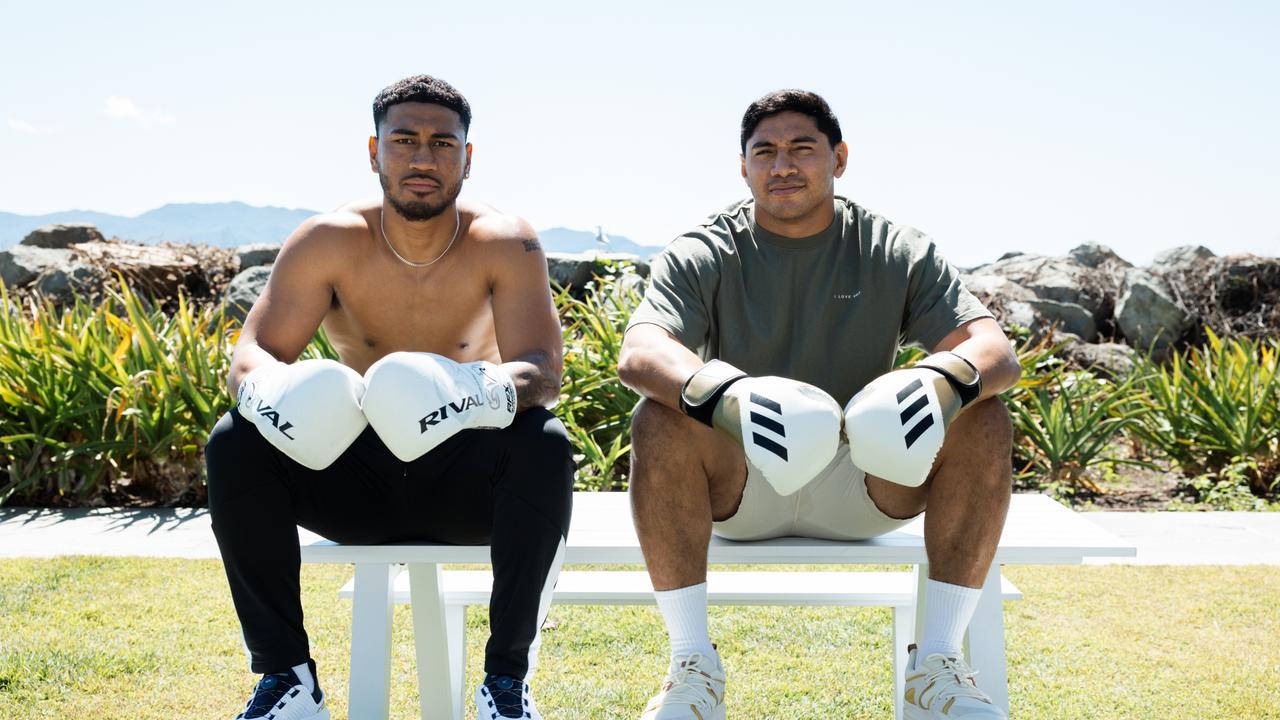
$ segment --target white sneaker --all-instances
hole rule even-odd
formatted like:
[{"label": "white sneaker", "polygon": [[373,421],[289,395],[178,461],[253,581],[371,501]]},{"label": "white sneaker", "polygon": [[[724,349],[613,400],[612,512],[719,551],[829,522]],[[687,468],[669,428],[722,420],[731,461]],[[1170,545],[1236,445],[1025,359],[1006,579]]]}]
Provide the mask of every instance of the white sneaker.
[{"label": "white sneaker", "polygon": [[520,718],[526,720],[542,720],[530,693],[529,685],[521,680],[508,676],[487,675],[477,690],[475,698],[477,709],[477,719],[482,720],[503,720],[509,718]]},{"label": "white sneaker", "polygon": [[648,702],[640,720],[725,720],[725,673],[718,657],[696,653],[672,661],[660,692]]},{"label": "white sneaker", "polygon": [[[256,686],[254,692],[243,711],[236,716],[236,720],[330,720],[330,715],[326,707],[324,694],[320,690],[317,680],[315,691],[308,691],[294,671],[290,670],[284,673],[268,674],[263,676]],[[317,678],[314,661],[309,660],[312,677]]]},{"label": "white sneaker", "polygon": [[989,697],[978,689],[974,679],[977,673],[961,658],[953,658],[935,653],[922,660],[917,659],[917,649],[913,644],[910,648],[904,687],[904,719],[909,720],[1008,720],[1007,714],[993,703]]}]

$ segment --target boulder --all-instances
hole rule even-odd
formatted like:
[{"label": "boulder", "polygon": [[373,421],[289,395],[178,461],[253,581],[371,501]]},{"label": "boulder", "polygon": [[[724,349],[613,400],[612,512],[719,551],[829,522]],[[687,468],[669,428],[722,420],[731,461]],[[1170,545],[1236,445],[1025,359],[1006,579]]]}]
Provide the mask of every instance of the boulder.
[{"label": "boulder", "polygon": [[72,262],[44,272],[32,283],[31,288],[59,303],[71,301],[74,295],[92,295],[101,288],[101,278],[93,267],[82,263]]},{"label": "boulder", "polygon": [[1158,253],[1154,258],[1151,266],[1151,270],[1163,270],[1194,265],[1198,261],[1211,259],[1215,257],[1214,253],[1206,247],[1186,245],[1173,248]]},{"label": "boulder", "polygon": [[1113,378],[1123,378],[1132,372],[1137,362],[1137,354],[1135,350],[1126,345],[1118,343],[1094,343],[1075,342],[1066,344],[1060,353],[1071,365],[1084,369],[1092,369],[1100,371]]},{"label": "boulder", "polygon": [[119,243],[100,243],[94,242],[77,245],[74,250],[77,258],[91,264],[108,276],[118,273],[126,279],[135,290],[161,298],[176,297],[179,288],[191,289],[189,280],[204,275],[197,247],[176,244],[156,245],[138,245]]},{"label": "boulder", "polygon": [[1083,266],[1096,269],[1102,268],[1106,269],[1131,268],[1132,264],[1124,260],[1108,247],[1097,242],[1090,242],[1077,246],[1068,252],[1068,257]]},{"label": "boulder", "polygon": [[1038,297],[1036,293],[1000,275],[992,274],[989,266],[979,274],[962,276],[962,280],[967,289],[991,310],[1003,327],[1019,326],[1028,328],[1039,334],[1054,327],[1061,331],[1079,336],[1089,342],[1098,337],[1097,325],[1092,314],[1085,308],[1077,304]]},{"label": "boulder", "polygon": [[8,287],[13,288],[24,287],[30,284],[43,274],[65,266],[71,262],[72,251],[63,249],[53,249],[20,245],[8,250],[0,251],[0,280]]},{"label": "boulder", "polygon": [[1074,334],[1087,343],[1096,340],[1098,333],[1093,314],[1085,308],[1077,304],[1037,298],[1026,303],[1035,315],[1036,323],[1028,327],[1046,326],[1055,328],[1062,332]]},{"label": "boulder", "polygon": [[1143,350],[1150,348],[1157,351],[1162,351],[1178,341],[1190,326],[1190,316],[1173,300],[1167,283],[1158,277],[1145,271],[1135,269],[1129,272],[1126,278],[1127,287],[1116,306],[1116,322],[1125,339],[1134,347]]},{"label": "boulder", "polygon": [[238,246],[235,250],[239,263],[239,267],[241,271],[254,267],[272,264],[275,260],[281,248],[281,244],[259,243]]},{"label": "boulder", "polygon": [[19,244],[23,246],[53,249],[66,249],[78,244],[88,242],[105,242],[104,236],[94,225],[85,223],[72,223],[68,224],[53,224],[40,227],[28,234]]},{"label": "boulder", "polygon": [[962,281],[967,289],[988,306],[1001,301],[1027,301],[1036,299],[1035,293],[1002,276],[983,271],[976,274],[962,275]]},{"label": "boulder", "polygon": [[1098,320],[1105,309],[1109,309],[1104,285],[1099,283],[1096,270],[1085,266],[1070,258],[1059,258],[1031,255],[1018,255],[982,267],[981,273],[987,275],[999,275],[1031,291],[1040,299],[1073,304],[1083,307]]},{"label": "boulder", "polygon": [[599,253],[595,252],[575,253],[553,253],[547,253],[548,271],[549,277],[552,283],[561,287],[580,290],[596,275],[603,275],[607,273],[605,261],[623,261],[631,263],[640,277],[648,277],[648,265],[639,259],[636,255],[624,253]]},{"label": "boulder", "polygon": [[226,316],[242,322],[255,301],[261,294],[271,273],[271,267],[267,265],[260,265],[242,271],[231,280],[223,297],[223,305]]}]

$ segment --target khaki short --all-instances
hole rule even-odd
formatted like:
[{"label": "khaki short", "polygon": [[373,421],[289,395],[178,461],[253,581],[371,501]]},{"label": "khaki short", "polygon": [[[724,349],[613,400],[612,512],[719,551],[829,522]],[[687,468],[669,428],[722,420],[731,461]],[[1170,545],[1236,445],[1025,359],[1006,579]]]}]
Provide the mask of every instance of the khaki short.
[{"label": "khaki short", "polygon": [[900,519],[888,516],[874,504],[867,491],[864,472],[852,465],[846,444],[842,444],[835,457],[814,480],[798,491],[786,497],[778,495],[769,483],[748,465],[748,476],[739,508],[731,518],[713,524],[713,533],[729,540],[746,541],[791,536],[836,540],[860,540],[888,533],[910,522],[912,518]]}]

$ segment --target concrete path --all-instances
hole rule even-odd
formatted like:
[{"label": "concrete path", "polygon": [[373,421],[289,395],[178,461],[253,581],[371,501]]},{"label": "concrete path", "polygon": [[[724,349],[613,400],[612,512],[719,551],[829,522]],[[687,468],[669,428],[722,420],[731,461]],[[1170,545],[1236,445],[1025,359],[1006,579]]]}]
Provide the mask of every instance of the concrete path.
[{"label": "concrete path", "polygon": [[[207,510],[179,509],[86,509],[64,510],[17,508],[0,508],[0,558],[74,555],[139,556],[196,558],[219,558]],[[1091,521],[1138,547],[1136,558],[1097,558],[1088,562],[1157,565],[1225,565],[1258,564],[1280,565],[1280,513],[1211,512],[1203,513],[1170,513],[1091,512],[1083,514]],[[300,541],[310,543],[318,536],[299,528]]]}]

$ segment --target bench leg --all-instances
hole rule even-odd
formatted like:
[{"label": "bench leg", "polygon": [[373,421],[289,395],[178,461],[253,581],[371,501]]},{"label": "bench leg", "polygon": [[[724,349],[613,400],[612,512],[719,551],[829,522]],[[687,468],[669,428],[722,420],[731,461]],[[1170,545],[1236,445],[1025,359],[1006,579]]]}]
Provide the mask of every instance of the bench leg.
[{"label": "bench leg", "polygon": [[349,717],[353,720],[386,720],[389,715],[389,698],[393,593],[397,566],[385,563],[356,563],[352,615],[352,633],[349,684]]},{"label": "bench leg", "polygon": [[903,720],[903,704],[905,672],[908,659],[907,645],[912,641],[915,620],[913,606],[893,607],[893,684],[894,716],[896,720]]},{"label": "bench leg", "polygon": [[443,577],[439,565],[434,563],[413,563],[408,565],[420,701],[421,716],[423,720],[462,720],[461,678],[454,679],[456,672],[450,656],[450,637],[443,594]]},{"label": "bench leg", "polygon": [[466,652],[466,631],[465,616],[466,606],[461,604],[451,604],[446,606],[446,625],[449,643],[449,662],[452,669],[451,677],[453,697],[458,698],[458,709],[455,715],[457,720],[461,720],[464,707],[469,699],[465,686]]},{"label": "bench leg", "polygon": [[985,580],[982,593],[966,636],[968,655],[972,667],[979,672],[978,681],[979,687],[989,696],[996,705],[1008,711],[1008,684],[1003,621],[1003,607],[1000,564],[993,562]]}]

